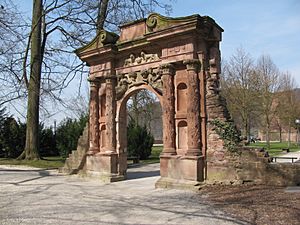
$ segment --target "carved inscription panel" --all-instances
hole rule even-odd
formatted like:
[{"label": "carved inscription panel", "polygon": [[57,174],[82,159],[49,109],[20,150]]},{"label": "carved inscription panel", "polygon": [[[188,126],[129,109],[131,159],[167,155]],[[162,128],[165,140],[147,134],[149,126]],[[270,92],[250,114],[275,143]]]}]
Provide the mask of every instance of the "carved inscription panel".
[{"label": "carved inscription panel", "polygon": [[193,52],[193,47],[192,43],[174,42],[172,42],[167,45],[167,48],[162,51],[163,55],[161,56],[166,57],[174,56],[191,52],[192,50]]}]

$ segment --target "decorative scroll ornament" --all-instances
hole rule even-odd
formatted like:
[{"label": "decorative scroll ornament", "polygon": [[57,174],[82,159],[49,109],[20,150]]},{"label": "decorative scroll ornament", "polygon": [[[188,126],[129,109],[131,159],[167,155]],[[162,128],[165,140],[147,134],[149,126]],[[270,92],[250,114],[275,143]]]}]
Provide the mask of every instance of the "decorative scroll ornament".
[{"label": "decorative scroll ornament", "polygon": [[157,20],[158,15],[156,14],[151,14],[146,21],[146,24],[149,30],[152,31],[154,27],[158,24],[157,23],[158,18]]},{"label": "decorative scroll ornament", "polygon": [[134,54],[130,54],[129,58],[124,60],[124,67],[130,66],[137,65],[150,62],[158,61],[160,58],[159,59],[158,54],[146,54],[146,53],[142,51],[139,57],[135,57],[135,55]]},{"label": "decorative scroll ornament", "polygon": [[106,30],[101,30],[99,33],[99,41],[104,45],[108,44],[112,44],[116,43],[117,39],[118,41],[119,36],[116,34],[112,32],[104,31]]},{"label": "decorative scroll ornament", "polygon": [[109,32],[104,30],[100,30],[97,35],[91,42],[84,46],[76,50],[75,51],[76,54],[80,56],[82,54],[84,54],[84,52],[94,50],[102,47],[109,44],[115,44],[119,38],[120,37],[116,34],[112,32]]},{"label": "decorative scroll ornament", "polygon": [[119,100],[123,97],[127,90],[128,90],[133,87],[143,85],[149,85],[160,95],[162,95],[162,81],[161,77],[162,75],[159,70],[155,71],[152,68],[138,72],[133,72],[131,73],[118,75],[118,83],[116,87],[116,99]]}]

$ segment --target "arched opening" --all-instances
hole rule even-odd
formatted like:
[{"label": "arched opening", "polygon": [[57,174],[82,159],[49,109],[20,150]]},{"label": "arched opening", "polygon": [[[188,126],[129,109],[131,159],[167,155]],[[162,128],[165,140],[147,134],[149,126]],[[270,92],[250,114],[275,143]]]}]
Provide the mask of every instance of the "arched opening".
[{"label": "arched opening", "polygon": [[[127,92],[125,96],[118,102],[117,115],[117,135],[118,151],[125,156],[123,159],[123,163],[128,164],[129,168],[127,172],[127,179],[134,179],[144,177],[155,176],[159,176],[159,156],[163,148],[163,130],[161,102],[158,95],[149,87],[145,86],[146,87],[140,87]],[[129,134],[134,123],[142,130],[137,136],[147,140],[136,140],[142,142],[136,144],[141,148],[137,151],[142,151],[138,156],[134,150],[133,152],[134,143],[131,143],[132,139],[127,138],[132,138]],[[148,152],[142,148],[146,146],[149,139],[143,135],[145,132],[144,127],[147,132],[153,136],[153,144],[151,154],[147,156]],[[142,162],[146,162],[157,163],[156,166],[151,167],[151,171],[144,171],[141,165],[136,164],[136,158],[140,158]],[[130,171],[134,166],[135,172]],[[135,171],[140,168],[140,171]],[[125,157],[127,158],[125,163]]]},{"label": "arched opening", "polygon": [[186,112],[187,104],[186,106],[187,100],[187,85],[184,83],[180,83],[179,85],[178,83],[177,90],[177,110],[180,112]]}]

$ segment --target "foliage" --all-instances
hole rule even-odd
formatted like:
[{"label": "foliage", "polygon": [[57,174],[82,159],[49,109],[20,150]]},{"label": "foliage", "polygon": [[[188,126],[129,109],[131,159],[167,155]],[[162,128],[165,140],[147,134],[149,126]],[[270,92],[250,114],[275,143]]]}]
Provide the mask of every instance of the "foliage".
[{"label": "foliage", "polygon": [[234,54],[229,58],[229,61],[222,61],[223,69],[223,74],[221,82],[222,89],[222,93],[226,100],[229,110],[231,114],[239,125],[243,135],[250,141],[250,125],[254,124],[257,112],[258,108],[259,109],[257,100],[258,98],[258,92],[256,91],[257,85],[259,78],[255,72],[254,74],[254,61],[249,54],[245,52],[244,48],[238,48]]},{"label": "foliage", "polygon": [[0,110],[0,155],[9,158],[14,158],[18,156],[23,150],[25,141],[25,134],[26,126],[25,124],[18,121],[18,122],[13,118],[5,114],[5,108]]},{"label": "foliage", "polygon": [[44,128],[44,127],[41,123],[39,131],[39,138],[40,142],[39,149],[40,156],[44,157],[47,156],[55,156],[59,155],[59,153],[56,147],[56,144],[55,135],[52,129],[50,128]]},{"label": "foliage", "polygon": [[71,151],[76,149],[77,145],[78,138],[79,138],[83,131],[88,119],[87,115],[83,115],[78,119],[80,120],[72,119],[68,118],[61,122],[56,132],[56,145],[58,150],[61,157],[66,158]]},{"label": "foliage", "polygon": [[154,142],[154,139],[150,132],[149,132],[145,126],[142,127],[132,120],[130,120],[127,129],[127,137],[128,143],[127,147],[128,155],[131,156],[136,156],[140,158],[142,160],[149,158],[151,154],[152,146]]},{"label": "foliage", "polygon": [[128,113],[129,118],[134,121],[141,126],[147,126],[149,129],[151,126],[151,121],[155,120],[155,116],[153,113],[154,109],[157,108],[158,99],[157,98],[154,94],[147,90],[140,90],[140,91],[131,96],[127,103]]},{"label": "foliage", "polygon": [[[87,116],[81,116],[79,120],[73,119],[67,119],[61,123],[57,130],[57,135],[53,132],[52,128],[45,128],[43,124],[39,124],[39,153],[42,157],[55,156],[61,155],[64,157],[66,157],[70,151],[76,149],[77,141],[85,126],[87,121]],[[24,149],[26,132],[26,124],[15,120],[14,118],[10,117],[5,114],[5,108],[0,109],[0,157],[9,158],[17,158]]]},{"label": "foliage", "polygon": [[237,148],[241,140],[240,139],[240,133],[235,126],[233,122],[226,122],[215,119],[216,120],[211,121],[210,123],[213,125],[216,132],[221,138],[224,142],[224,146],[231,152],[237,152],[238,150],[238,148]]},{"label": "foliage", "polygon": [[289,72],[281,73],[269,55],[262,55],[255,61],[242,49],[237,49],[236,53],[231,56],[228,62],[223,62],[223,75],[221,80],[222,94],[226,99],[230,113],[238,127],[249,140],[250,136],[258,130],[263,131],[266,135],[267,146],[270,146],[270,138],[271,132],[277,129],[281,135],[282,130],[286,130],[290,133],[293,126],[295,119],[299,117],[300,107],[297,97],[295,81],[292,78]]}]

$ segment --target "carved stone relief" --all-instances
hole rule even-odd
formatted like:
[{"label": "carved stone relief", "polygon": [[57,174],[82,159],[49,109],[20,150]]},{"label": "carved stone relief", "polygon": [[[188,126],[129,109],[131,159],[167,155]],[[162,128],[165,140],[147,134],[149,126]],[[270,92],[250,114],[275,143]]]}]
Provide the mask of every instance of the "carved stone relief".
[{"label": "carved stone relief", "polygon": [[121,99],[128,89],[129,89],[136,86],[145,85],[143,84],[150,85],[158,94],[162,95],[162,82],[161,75],[162,77],[160,70],[151,68],[141,71],[137,72],[133,72],[125,74],[122,74],[118,75],[118,81],[116,89],[116,98],[117,100]]},{"label": "carved stone relief", "polygon": [[147,54],[143,51],[139,54],[141,55],[137,57],[133,54],[130,54],[129,58],[124,60],[124,67],[130,66],[137,65],[145,63],[152,62],[159,60],[158,54]]}]

